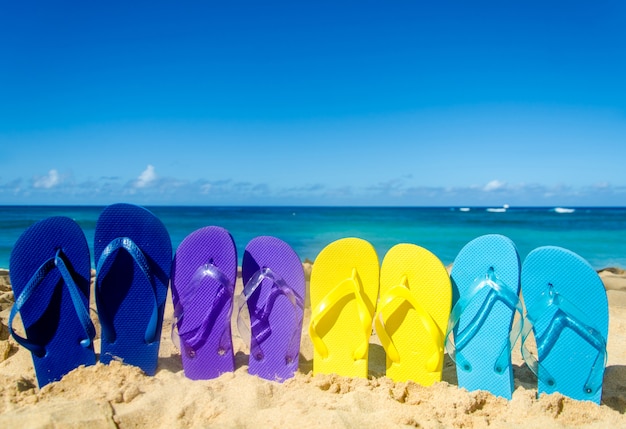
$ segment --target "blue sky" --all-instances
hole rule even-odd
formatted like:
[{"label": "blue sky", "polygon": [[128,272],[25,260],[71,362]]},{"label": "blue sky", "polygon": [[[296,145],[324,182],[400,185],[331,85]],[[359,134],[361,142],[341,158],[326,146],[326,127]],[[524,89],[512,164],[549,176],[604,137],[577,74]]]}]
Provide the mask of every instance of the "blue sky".
[{"label": "blue sky", "polygon": [[626,206],[626,3],[621,1],[461,1],[421,2],[167,1],[137,2],[25,1],[5,3],[0,18],[0,204],[107,204],[122,201],[147,204],[238,205],[443,205]]}]

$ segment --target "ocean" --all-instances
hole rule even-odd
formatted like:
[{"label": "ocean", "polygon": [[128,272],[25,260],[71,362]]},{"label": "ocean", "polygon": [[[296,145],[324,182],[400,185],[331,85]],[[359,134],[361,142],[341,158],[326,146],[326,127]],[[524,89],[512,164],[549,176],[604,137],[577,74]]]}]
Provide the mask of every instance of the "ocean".
[{"label": "ocean", "polygon": [[[188,234],[204,226],[214,225],[226,228],[233,236],[236,243],[240,264],[245,246],[252,238],[261,235],[275,236],[290,244],[303,261],[307,259],[313,261],[318,253],[330,242],[345,237],[358,237],[370,241],[377,251],[381,261],[388,249],[399,243],[414,243],[431,251],[446,265],[451,264],[463,245],[480,235],[496,233],[505,235],[514,241],[522,259],[536,247],[547,245],[561,246],[579,254],[596,269],[611,267],[626,268],[626,208],[582,208],[568,209],[515,207],[491,209],[484,207],[462,208],[458,207],[406,208],[372,207],[235,207],[156,206],[148,207],[166,226],[170,234],[174,250]],[[93,243],[96,221],[103,207],[91,206],[0,206],[0,267],[9,268],[10,251],[22,232],[33,223],[50,216],[66,216],[74,219],[83,229],[93,252]]]}]

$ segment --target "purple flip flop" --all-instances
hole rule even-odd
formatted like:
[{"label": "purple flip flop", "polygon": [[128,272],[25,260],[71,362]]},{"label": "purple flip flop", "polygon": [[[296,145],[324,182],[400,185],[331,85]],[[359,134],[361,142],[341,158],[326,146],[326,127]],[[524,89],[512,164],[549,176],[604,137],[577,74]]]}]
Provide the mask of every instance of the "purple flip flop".
[{"label": "purple flip flop", "polygon": [[180,341],[181,356],[185,376],[191,379],[211,379],[234,370],[234,359],[231,330],[231,319],[233,304],[234,287],[237,274],[237,253],[233,238],[227,230],[213,225],[195,231],[186,237],[176,251],[172,272],[172,295],[174,307],[175,323]]},{"label": "purple flip flop", "polygon": [[239,317],[243,306],[247,305],[250,316],[250,328],[238,317],[239,330],[244,338],[244,332],[251,332],[250,346],[249,373],[269,380],[281,382],[292,377],[298,368],[298,364],[305,295],[305,280],[302,264],[298,256],[287,243],[275,237],[261,236],[249,242],[244,252],[242,266],[242,278],[245,286],[239,302]]}]

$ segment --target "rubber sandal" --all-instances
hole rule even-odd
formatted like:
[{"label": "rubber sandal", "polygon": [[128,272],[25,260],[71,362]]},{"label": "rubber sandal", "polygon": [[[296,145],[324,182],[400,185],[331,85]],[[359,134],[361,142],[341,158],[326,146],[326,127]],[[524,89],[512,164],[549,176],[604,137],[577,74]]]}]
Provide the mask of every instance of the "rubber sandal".
[{"label": "rubber sandal", "polygon": [[404,381],[411,380],[423,385],[430,385],[437,381],[441,381],[444,353],[444,339],[451,307],[452,293],[450,278],[445,268],[439,259],[426,249],[412,244],[398,244],[390,249],[384,257],[380,274],[380,294],[375,321],[376,332],[386,353],[386,376],[395,381]]},{"label": "rubber sandal", "polygon": [[[287,243],[275,237],[261,236],[250,241],[246,247],[243,257],[242,268],[242,278],[245,285],[238,304],[238,326],[240,334],[250,348],[250,354],[248,372],[265,379],[281,382],[292,377],[298,368],[300,345],[303,319],[305,292],[305,281],[302,263],[297,255]],[[250,327],[241,315],[244,306],[248,310]]]},{"label": "rubber sandal", "polygon": [[[551,245],[533,250],[525,259],[522,270],[522,290],[527,312],[524,321],[522,336],[522,354],[528,366],[538,376],[538,394],[558,392],[575,399],[591,401],[600,404],[604,372],[607,358],[606,347],[609,320],[607,296],[603,283],[594,269],[583,258],[568,250]],[[534,336],[534,355],[529,346]]]},{"label": "rubber sandal", "polygon": [[372,245],[367,241],[356,238],[343,238],[327,245],[316,258],[312,270],[310,284],[310,296],[312,309],[309,333],[314,347],[313,373],[334,374],[350,377],[368,378],[369,342],[372,331],[372,321],[375,310],[379,287],[379,266],[378,257]]},{"label": "rubber sandal", "polygon": [[148,375],[154,375],[157,367],[164,308],[166,298],[172,260],[172,249],[169,234],[159,219],[146,209],[131,204],[114,204],[104,209],[96,223],[94,249],[97,273],[95,295],[102,335],[100,361],[106,364],[114,359],[140,368]]},{"label": "rubber sandal", "polygon": [[[89,316],[89,304],[91,268],[89,248],[83,232],[76,222],[66,217],[53,217],[38,222],[25,230],[13,247],[10,258],[10,276],[15,299],[9,318],[9,329],[14,339],[31,352],[35,371],[39,387],[60,379],[67,373],[81,365],[94,365],[96,360],[93,344],[95,329]],[[14,319],[19,312],[27,338],[19,336],[13,328]]]},{"label": "rubber sandal", "polygon": [[456,300],[450,316],[446,337],[446,351],[456,364],[458,385],[470,391],[485,390],[497,396],[511,399],[513,388],[513,375],[511,359],[511,352],[521,330],[520,324],[513,325],[514,313],[519,313],[521,318],[522,309],[519,297],[520,260],[516,248],[511,240],[501,235],[492,234],[479,237],[468,243],[458,254],[451,271],[451,277]]}]

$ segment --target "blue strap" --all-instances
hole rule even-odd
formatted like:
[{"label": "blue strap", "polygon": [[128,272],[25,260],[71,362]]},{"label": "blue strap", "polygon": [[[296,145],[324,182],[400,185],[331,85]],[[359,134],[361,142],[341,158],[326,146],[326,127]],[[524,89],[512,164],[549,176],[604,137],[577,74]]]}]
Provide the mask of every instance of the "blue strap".
[{"label": "blue strap", "polygon": [[[250,343],[250,355],[259,360],[265,356],[261,345],[271,334],[271,328],[269,320],[276,298],[281,295],[286,296],[294,308],[302,310],[295,312],[297,318],[294,331],[290,339],[287,349],[286,362],[289,363],[297,359],[299,348],[298,336],[301,331],[304,303],[303,299],[290,287],[284,279],[278,276],[270,268],[262,268],[253,274],[246,284],[239,298],[237,323],[239,332],[245,343]],[[247,305],[248,301],[265,279],[271,280],[273,287],[263,306],[252,309]],[[250,316],[254,315],[254,321],[251,326],[255,328],[257,334],[252,336],[241,315],[244,306],[247,306]]]},{"label": "blue strap", "polygon": [[59,248],[54,257],[47,260],[37,269],[15,301],[15,303],[11,310],[9,318],[9,327],[11,334],[16,341],[34,354],[39,357],[43,357],[46,353],[46,348],[18,335],[13,328],[13,324],[14,318],[32,296],[34,292],[44,279],[54,268],[58,269],[70,295],[75,310],[86,337],[80,341],[80,345],[85,348],[89,348],[96,333],[88,312],[84,304],[84,296],[76,284],[64,260],[64,256]]},{"label": "blue strap", "polygon": [[569,328],[590,345],[598,352],[595,358],[583,388],[586,393],[594,395],[602,386],[604,369],[607,361],[606,340],[598,330],[583,321],[591,319],[563,296],[557,293],[552,287],[542,293],[528,310],[524,322],[524,327],[522,333],[522,345],[521,349],[523,358],[533,373],[547,385],[555,387],[557,382],[549,372],[538,360],[527,347],[526,343],[537,322],[548,315],[552,315],[550,323],[541,336],[535,338],[538,354],[545,358],[552,350],[564,329]]},{"label": "blue strap", "polygon": [[[451,358],[459,367],[468,372],[472,370],[471,363],[462,356],[462,351],[480,331],[497,301],[502,302],[511,310],[517,312],[522,316],[522,306],[517,294],[495,275],[491,268],[484,278],[477,278],[473,283],[467,294],[461,299],[457,303],[452,309],[448,324],[445,343],[446,350]],[[494,365],[494,371],[500,375],[509,367],[511,351],[521,332],[521,317],[520,320],[512,326],[507,343],[503,346]],[[468,306],[478,295],[483,288],[488,288],[487,294],[477,312],[462,332],[456,332],[461,317]]]},{"label": "blue strap", "polygon": [[[134,260],[152,286],[152,313],[146,329],[144,340],[148,345],[158,339],[157,327],[158,321],[158,307],[156,293],[156,287],[150,266],[145,256],[140,248],[135,244],[133,240],[127,237],[120,237],[111,241],[104,249],[99,259],[96,270],[97,274],[96,281],[96,286],[100,291],[102,280],[106,275],[103,273],[106,262],[111,260],[111,256],[118,250],[125,250]],[[102,331],[102,336],[107,342],[112,343],[116,340],[116,333],[112,321],[103,316],[106,312],[101,311],[99,314]]]},{"label": "blue strap", "polygon": [[[234,292],[234,286],[225,273],[212,263],[208,263],[201,266],[196,270],[189,283],[179,294],[178,301],[174,311],[174,319],[172,334],[175,343],[176,334],[181,342],[181,348],[188,356],[193,358],[198,347],[207,337],[209,332],[211,332],[218,317],[227,302],[232,299]],[[216,280],[220,287],[202,321],[199,325],[187,329],[183,332],[179,331],[184,315],[184,304],[194,301],[203,282],[208,279]],[[231,305],[223,330],[218,347],[218,353],[223,353],[230,350],[232,342],[229,335],[230,317],[232,313]]]}]

